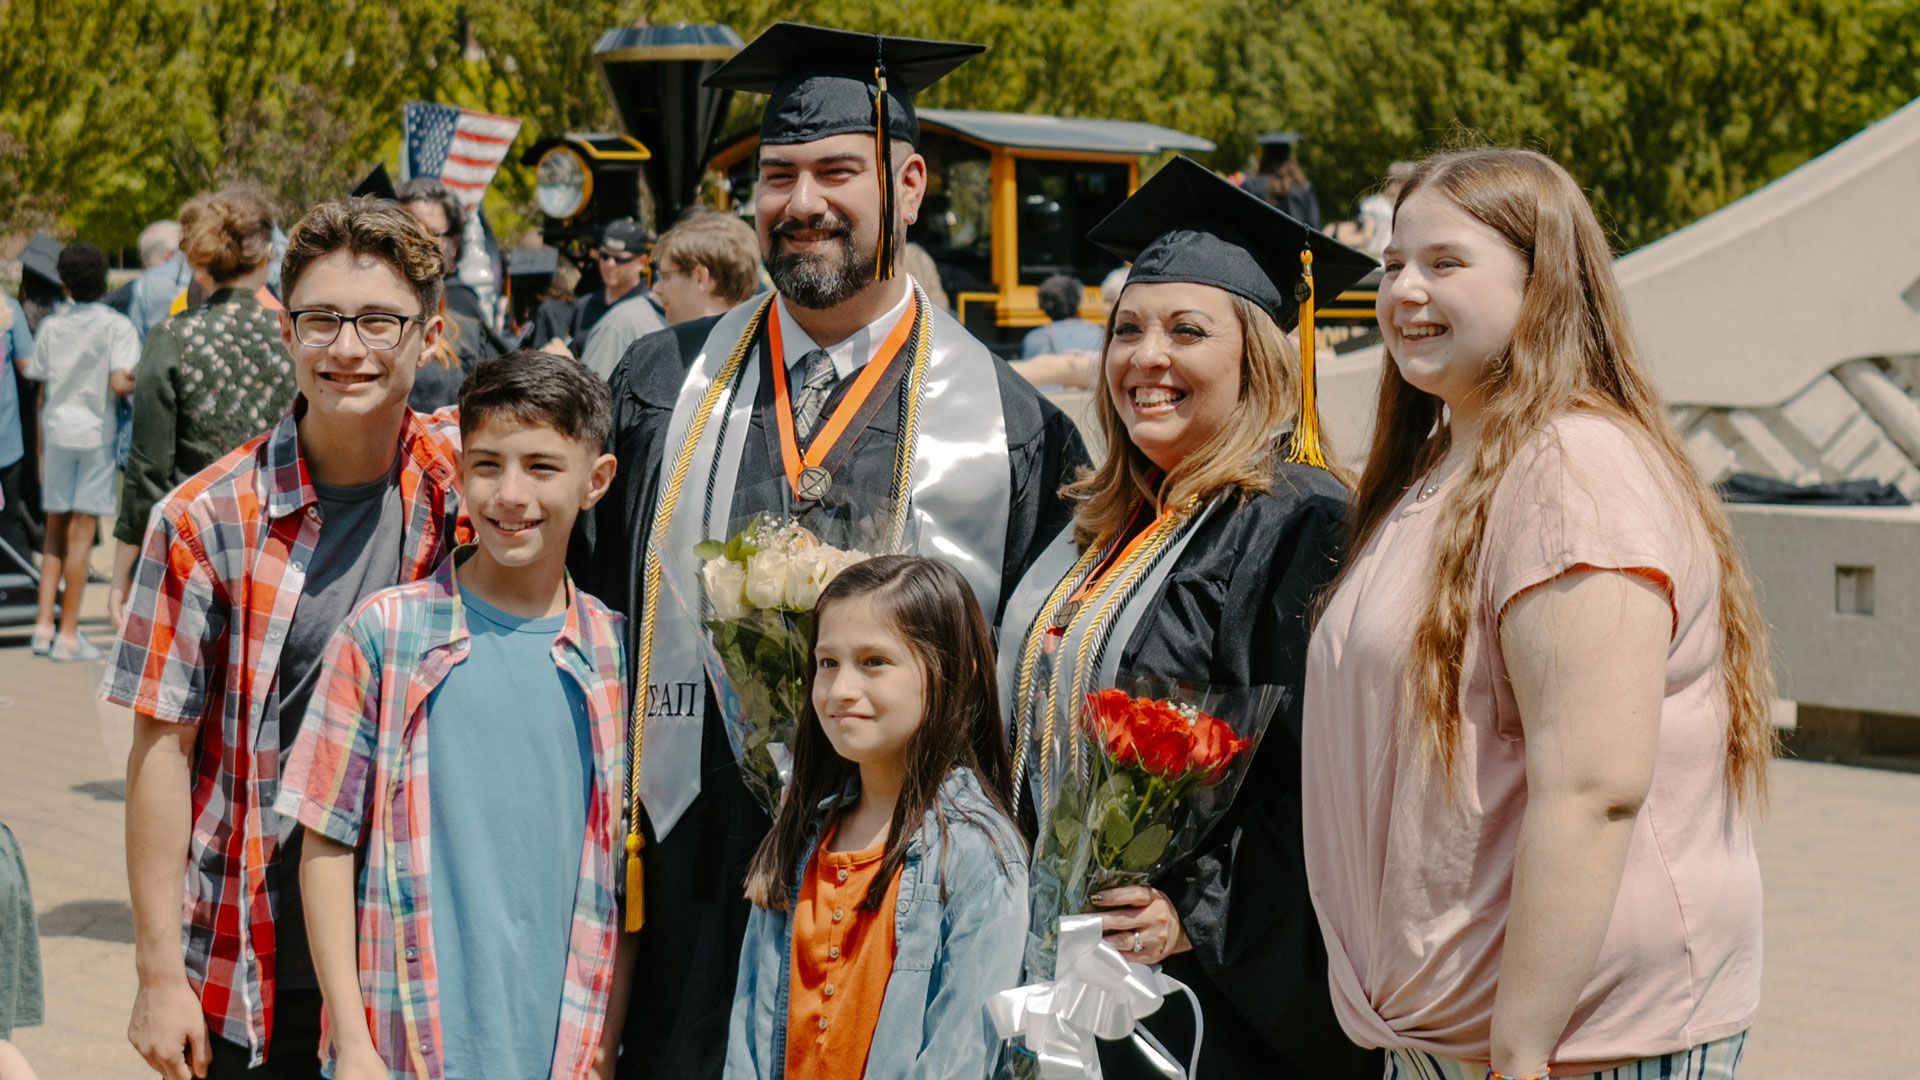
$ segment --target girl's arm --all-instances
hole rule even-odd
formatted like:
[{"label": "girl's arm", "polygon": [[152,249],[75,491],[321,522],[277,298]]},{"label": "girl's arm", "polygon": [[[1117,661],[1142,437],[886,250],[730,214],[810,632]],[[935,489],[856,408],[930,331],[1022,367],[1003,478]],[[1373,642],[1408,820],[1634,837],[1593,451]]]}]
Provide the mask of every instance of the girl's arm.
[{"label": "girl's arm", "polygon": [[358,976],[354,849],[308,829],[301,846],[300,885],[314,967],[330,1022],[330,1033],[339,1054],[333,1080],[387,1080],[389,1074],[372,1040]]},{"label": "girl's arm", "polygon": [[1611,919],[1637,814],[1653,778],[1673,612],[1660,586],[1637,573],[1577,569],[1523,594],[1509,605],[1499,636],[1523,729],[1527,793],[1513,873],[1510,912],[1491,1025],[1492,1069],[1511,1077],[1543,1074],[1589,978]]},{"label": "girl's arm", "polygon": [[[759,977],[780,978],[780,972],[761,970],[762,945],[768,934],[791,934],[787,915],[772,913],[754,904],[751,909],[740,955],[734,998],[729,1018],[724,1075],[735,1080],[745,1080],[771,1075],[769,1063],[759,1060],[761,1050],[758,1034],[764,1020],[771,1030],[773,1018],[759,1016]],[[785,1046],[765,1047],[767,1053],[777,1059],[784,1059]]]},{"label": "girl's arm", "polygon": [[955,859],[953,876],[963,882],[971,875],[970,887],[950,897],[944,929],[939,989],[927,1006],[922,1030],[928,1033],[912,1074],[918,1080],[973,1080],[985,1076],[999,1043],[983,1008],[990,995],[1019,985],[1028,918],[1025,865],[1005,866],[989,851],[978,856],[987,865],[965,875]]}]

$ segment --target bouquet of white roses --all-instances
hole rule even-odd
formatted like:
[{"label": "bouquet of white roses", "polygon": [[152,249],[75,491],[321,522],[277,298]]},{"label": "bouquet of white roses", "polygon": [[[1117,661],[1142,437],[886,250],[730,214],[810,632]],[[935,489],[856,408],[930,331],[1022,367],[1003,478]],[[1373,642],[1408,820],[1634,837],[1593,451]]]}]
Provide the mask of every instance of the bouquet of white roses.
[{"label": "bouquet of white roses", "polygon": [[722,714],[746,785],[770,811],[777,810],[781,793],[790,775],[792,730],[806,703],[814,606],[827,584],[845,568],[871,557],[861,550],[832,547],[798,523],[760,517],[726,541],[705,541],[694,549],[703,562],[701,577],[708,613],[702,621],[709,633],[708,666],[710,676],[721,689]]}]

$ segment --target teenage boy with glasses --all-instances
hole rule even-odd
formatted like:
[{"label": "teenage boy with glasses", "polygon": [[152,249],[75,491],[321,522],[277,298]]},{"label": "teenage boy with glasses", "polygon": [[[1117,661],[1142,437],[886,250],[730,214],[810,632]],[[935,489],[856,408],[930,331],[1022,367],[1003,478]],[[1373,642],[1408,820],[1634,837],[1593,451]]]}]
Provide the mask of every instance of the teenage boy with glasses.
[{"label": "teenage boy with glasses", "polygon": [[173,1080],[191,1076],[317,1077],[321,1002],[307,945],[297,879],[299,836],[293,820],[274,812],[283,761],[312,693],[326,641],[366,595],[427,576],[451,548],[458,503],[453,484],[457,435],[438,417],[432,425],[407,407],[412,382],[440,338],[443,258],[439,244],[393,204],[354,198],[318,205],[293,229],[282,268],[286,305],[280,324],[301,392],[277,426],[189,479],[160,505],[148,530],[101,696],[137,713],[127,786],[127,847],[139,983],[128,1038],[152,1067]]}]

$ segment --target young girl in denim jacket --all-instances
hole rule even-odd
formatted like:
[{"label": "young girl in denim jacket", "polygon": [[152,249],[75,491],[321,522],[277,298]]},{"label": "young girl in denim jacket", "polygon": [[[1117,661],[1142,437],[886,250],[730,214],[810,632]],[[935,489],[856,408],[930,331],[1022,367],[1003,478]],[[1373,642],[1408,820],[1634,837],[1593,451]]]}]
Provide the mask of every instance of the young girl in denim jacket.
[{"label": "young girl in denim jacket", "polygon": [[965,578],[942,561],[886,555],[848,568],[826,588],[817,606],[810,702],[794,731],[793,777],[774,826],[754,857],[745,886],[752,910],[742,950],[727,1049],[727,1078],[983,1078],[996,1045],[982,1007],[991,994],[1017,985],[1024,941],[1027,879],[1024,847],[1007,811],[1010,761],[1001,735],[992,640]]}]

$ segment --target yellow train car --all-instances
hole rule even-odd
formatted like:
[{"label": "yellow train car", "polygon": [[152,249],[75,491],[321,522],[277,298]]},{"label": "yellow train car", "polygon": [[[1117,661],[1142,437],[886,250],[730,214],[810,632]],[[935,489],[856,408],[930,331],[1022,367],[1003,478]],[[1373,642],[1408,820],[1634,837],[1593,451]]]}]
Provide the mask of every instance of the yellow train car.
[{"label": "yellow train car", "polygon": [[[1084,238],[1087,231],[1139,186],[1141,159],[1165,152],[1205,152],[1214,149],[1212,141],[1162,126],[1130,121],[920,108],[921,152],[928,162],[928,195],[906,238],[928,252],[940,273],[941,283],[959,318],[977,337],[1004,352],[1017,352],[1024,332],[1047,321],[1037,302],[1037,285],[1054,274],[1071,274],[1089,286],[1084,315],[1102,319],[1097,286],[1120,263]],[[759,135],[752,131],[720,147],[707,162],[736,208],[746,210],[751,200]]]},{"label": "yellow train car", "polygon": [[[1120,262],[1084,239],[1087,232],[1139,186],[1142,159],[1168,152],[1208,152],[1216,148],[1210,140],[1159,125],[1122,120],[921,108],[922,152],[928,163],[928,193],[919,218],[906,235],[931,255],[956,314],[973,334],[1003,354],[1016,355],[1025,332],[1048,321],[1037,302],[1037,285],[1054,274],[1071,274],[1089,287],[1082,315],[1097,322],[1104,318],[1097,287]],[[707,164],[733,209],[750,214],[759,133],[753,130],[720,146]],[[1373,326],[1374,291],[1369,282],[1322,308],[1321,344],[1338,349],[1362,344]]]}]

